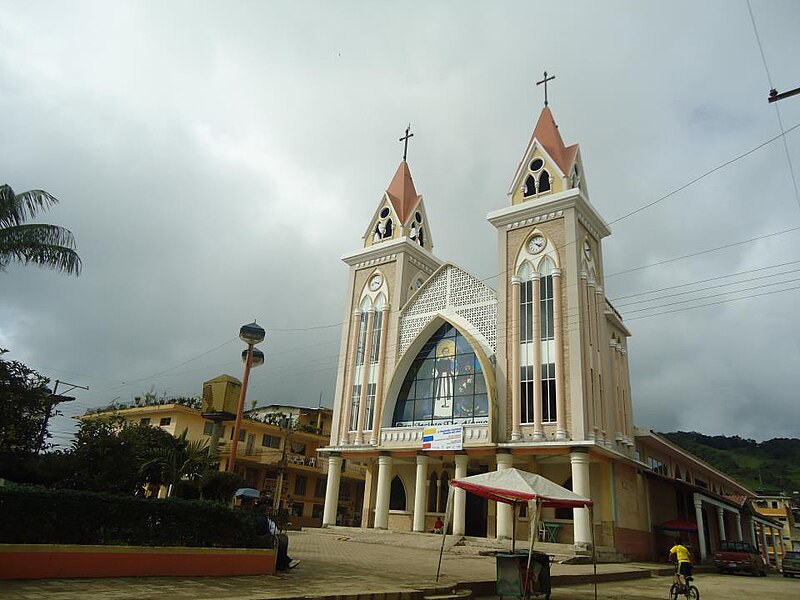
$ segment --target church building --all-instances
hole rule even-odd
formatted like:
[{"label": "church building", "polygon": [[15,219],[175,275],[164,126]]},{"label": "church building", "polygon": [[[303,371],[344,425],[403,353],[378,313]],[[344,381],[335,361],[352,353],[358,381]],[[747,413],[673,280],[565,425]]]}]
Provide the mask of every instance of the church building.
[{"label": "church building", "polygon": [[[507,191],[507,200],[486,216],[497,235],[498,289],[434,254],[434,232],[404,156],[366,226],[361,247],[341,258],[350,268],[330,445],[320,450],[330,458],[322,526],[336,525],[339,480],[344,460],[366,464],[366,477],[360,521],[362,527],[428,533],[436,517],[444,513],[449,479],[513,467],[539,474],[594,501],[593,524],[588,509],[545,509],[544,515],[557,541],[585,549],[593,543],[644,557],[653,549],[651,516],[643,461],[633,423],[628,361],[629,330],[604,293],[603,239],[611,233],[608,225],[590,202],[579,145],[566,145],[546,102]],[[510,538],[514,527],[512,508],[456,490],[451,533],[457,535]],[[434,442],[441,432],[456,432],[456,444],[444,450]],[[527,514],[516,515],[518,538],[526,538]]]}]

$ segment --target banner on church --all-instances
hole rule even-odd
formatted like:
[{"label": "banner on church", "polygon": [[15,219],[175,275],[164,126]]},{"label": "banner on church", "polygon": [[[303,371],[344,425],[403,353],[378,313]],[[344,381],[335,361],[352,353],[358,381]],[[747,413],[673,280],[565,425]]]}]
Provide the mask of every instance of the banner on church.
[{"label": "banner on church", "polygon": [[426,427],[423,429],[422,450],[463,450],[463,425],[439,425],[437,426]]}]

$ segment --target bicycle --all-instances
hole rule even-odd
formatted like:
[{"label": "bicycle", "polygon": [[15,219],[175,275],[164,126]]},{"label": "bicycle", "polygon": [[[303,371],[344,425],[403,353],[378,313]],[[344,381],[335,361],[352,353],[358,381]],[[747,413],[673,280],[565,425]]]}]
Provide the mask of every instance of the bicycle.
[{"label": "bicycle", "polygon": [[670,589],[670,600],[677,600],[680,594],[689,600],[700,600],[700,593],[697,587],[690,584],[693,580],[693,576],[683,577],[683,583],[677,584],[678,583],[673,583]]}]

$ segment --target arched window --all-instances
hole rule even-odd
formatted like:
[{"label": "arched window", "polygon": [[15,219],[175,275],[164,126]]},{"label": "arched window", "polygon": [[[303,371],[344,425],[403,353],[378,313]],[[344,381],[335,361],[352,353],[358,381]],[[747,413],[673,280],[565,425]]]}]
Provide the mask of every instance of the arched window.
[{"label": "arched window", "polygon": [[351,401],[351,408],[349,428],[352,432],[357,429],[359,409],[362,385],[362,379],[361,375],[365,360],[365,351],[367,332],[367,326],[368,314],[366,310],[362,310],[359,316],[359,323],[355,363]]},{"label": "arched window", "polygon": [[[521,411],[520,415],[522,423],[534,423],[535,385],[541,385],[542,423],[556,422],[556,400],[554,320],[553,271],[555,263],[548,257],[544,257],[539,265],[539,298],[534,298],[534,286],[526,263],[519,271],[524,280],[520,287],[520,395]],[[534,314],[534,305],[538,302],[539,312],[539,340],[535,339]],[[538,342],[540,350],[540,364],[534,364],[535,346]]]},{"label": "arched window", "polygon": [[454,326],[447,323],[438,329],[418,353],[406,375],[399,393],[391,426],[422,426],[467,423],[488,423],[489,405],[486,381],[479,361],[469,343]]},{"label": "arched window", "polygon": [[400,476],[395,476],[391,483],[390,496],[390,501],[389,506],[390,510],[406,510],[406,491]]},{"label": "arched window", "polygon": [[439,503],[439,512],[443,512],[446,510],[446,506],[449,490],[449,476],[447,472],[443,472],[441,478],[440,494]]},{"label": "arched window", "polygon": [[438,494],[438,484],[439,480],[437,475],[434,471],[430,476],[428,484],[429,487],[428,492],[428,506],[427,508],[428,512],[437,512]]},{"label": "arched window", "polygon": [[526,179],[523,191],[523,196],[526,197],[534,196],[536,193],[536,180],[534,176],[529,174]]},{"label": "arched window", "polygon": [[551,190],[550,180],[550,176],[547,170],[543,170],[539,176],[538,183],[538,192],[541,193]]},{"label": "arched window", "polygon": [[556,385],[555,370],[556,352],[554,330],[554,312],[553,273],[555,266],[549,257],[545,257],[540,265],[540,314],[541,324],[540,328],[541,350],[541,378],[542,400],[542,422],[556,422]]}]

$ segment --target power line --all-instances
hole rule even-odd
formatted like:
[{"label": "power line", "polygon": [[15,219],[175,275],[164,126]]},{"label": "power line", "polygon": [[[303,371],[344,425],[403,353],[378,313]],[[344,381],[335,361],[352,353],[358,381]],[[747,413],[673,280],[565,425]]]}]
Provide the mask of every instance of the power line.
[{"label": "power line", "polygon": [[800,226],[795,227],[743,240],[741,240],[720,246],[664,260],[635,267],[605,275],[605,279],[607,279],[621,275],[669,263],[674,262],[733,247],[746,243],[765,239],[782,235],[800,230]]},{"label": "power line", "polygon": [[663,291],[694,285],[699,283],[703,283],[750,273],[800,263],[800,259],[788,262],[742,271],[736,273],[709,278],[681,284],[675,285],[646,292],[642,292],[615,297],[608,301],[615,302],[619,300],[656,293]]},{"label": "power line", "polygon": [[[747,0],[747,7],[762,60],[768,81],[770,90],[774,90],[774,87],[765,54],[756,23],[750,2],[750,0]],[[783,144],[796,201],[800,210],[800,193],[794,171],[793,164],[785,137],[783,137]],[[784,129],[779,107],[775,102],[775,107],[776,115],[781,133],[783,135]]]},{"label": "power line", "polygon": [[790,132],[800,127],[800,122],[790,129],[783,131],[779,134],[742,154],[719,165],[709,170],[697,177],[657,199],[615,219],[609,222],[610,225],[619,222],[651,207],[679,192],[719,170],[744,158],[775,141],[780,138],[783,138],[785,144],[785,134]]}]

